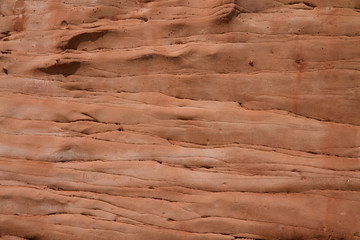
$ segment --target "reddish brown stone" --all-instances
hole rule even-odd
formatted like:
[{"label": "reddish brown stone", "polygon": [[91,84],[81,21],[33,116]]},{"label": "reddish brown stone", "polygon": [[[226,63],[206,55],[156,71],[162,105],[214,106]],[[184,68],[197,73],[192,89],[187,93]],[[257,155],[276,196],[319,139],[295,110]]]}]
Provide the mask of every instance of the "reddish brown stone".
[{"label": "reddish brown stone", "polygon": [[62,239],[172,239],[360,239],[360,32],[359,0],[298,1],[282,0],[118,0],[2,0],[0,4],[0,179],[0,239]]}]

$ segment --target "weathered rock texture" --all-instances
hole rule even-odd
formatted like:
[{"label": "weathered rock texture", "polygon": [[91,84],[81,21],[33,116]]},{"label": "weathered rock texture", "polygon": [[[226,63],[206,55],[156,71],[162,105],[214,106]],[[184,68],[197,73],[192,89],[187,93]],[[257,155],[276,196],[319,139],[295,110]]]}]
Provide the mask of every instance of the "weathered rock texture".
[{"label": "weathered rock texture", "polygon": [[360,239],[360,0],[352,0],[157,0],[0,0],[0,37],[0,235],[4,239],[182,239]]}]

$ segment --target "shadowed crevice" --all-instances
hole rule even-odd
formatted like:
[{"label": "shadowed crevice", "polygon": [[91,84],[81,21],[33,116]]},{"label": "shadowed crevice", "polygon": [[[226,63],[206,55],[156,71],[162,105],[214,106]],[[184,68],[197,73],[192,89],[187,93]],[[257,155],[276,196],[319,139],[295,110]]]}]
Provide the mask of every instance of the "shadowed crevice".
[{"label": "shadowed crevice", "polygon": [[102,30],[104,31],[86,33],[82,33],[71,38],[63,45],[60,47],[63,51],[64,50],[68,49],[77,50],[80,44],[84,42],[94,42],[98,40],[100,38],[105,36],[109,31],[106,30]]},{"label": "shadowed crevice", "polygon": [[58,75],[60,74],[64,76],[65,77],[72,75],[77,72],[78,69],[80,68],[81,64],[80,62],[72,62],[68,63],[56,64],[49,67],[43,68],[39,68],[40,71],[47,74],[52,75]]}]

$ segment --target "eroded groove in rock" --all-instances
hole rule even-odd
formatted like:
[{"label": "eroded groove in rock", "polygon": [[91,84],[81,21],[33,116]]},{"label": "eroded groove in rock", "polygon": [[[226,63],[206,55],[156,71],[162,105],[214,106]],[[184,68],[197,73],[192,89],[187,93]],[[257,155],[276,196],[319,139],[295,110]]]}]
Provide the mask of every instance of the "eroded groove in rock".
[{"label": "eroded groove in rock", "polygon": [[360,69],[360,6],[358,0],[329,1],[257,0],[162,1],[158,0],[56,0],[48,1],[26,0],[8,0],[0,3],[0,238],[5,240],[24,239],[215,239],[360,239]]},{"label": "eroded groove in rock", "polygon": [[80,44],[86,42],[84,43],[88,42],[91,44],[96,41],[100,38],[104,37],[108,32],[109,31],[102,30],[104,31],[94,32],[89,32],[81,33],[77,35],[72,37],[61,46],[59,47],[64,50],[69,49],[79,50],[78,49]]},{"label": "eroded groove in rock", "polygon": [[47,74],[54,75],[58,75],[60,74],[64,76],[65,77],[69,76],[75,73],[80,68],[81,64],[80,62],[71,62],[67,63],[57,64],[47,67],[41,68],[38,70]]}]

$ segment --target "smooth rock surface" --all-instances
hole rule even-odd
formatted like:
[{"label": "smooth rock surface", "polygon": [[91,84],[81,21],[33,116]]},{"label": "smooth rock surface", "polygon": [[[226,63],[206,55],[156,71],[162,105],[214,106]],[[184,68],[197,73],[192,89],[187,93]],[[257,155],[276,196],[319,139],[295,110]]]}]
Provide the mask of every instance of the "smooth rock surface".
[{"label": "smooth rock surface", "polygon": [[360,239],[360,0],[354,0],[72,0],[0,0],[0,238],[5,240],[34,239],[135,239],[195,239],[231,240],[236,239]]}]

